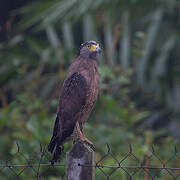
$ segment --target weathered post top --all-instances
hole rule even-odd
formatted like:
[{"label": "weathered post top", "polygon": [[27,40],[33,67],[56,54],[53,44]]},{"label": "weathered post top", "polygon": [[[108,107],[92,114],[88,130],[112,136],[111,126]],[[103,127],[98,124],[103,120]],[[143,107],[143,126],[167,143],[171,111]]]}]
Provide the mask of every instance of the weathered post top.
[{"label": "weathered post top", "polygon": [[[82,142],[77,142],[67,154],[66,157],[67,167],[66,172],[67,180],[94,180],[94,153],[92,149],[87,145]],[[83,166],[84,165],[86,166]]]}]

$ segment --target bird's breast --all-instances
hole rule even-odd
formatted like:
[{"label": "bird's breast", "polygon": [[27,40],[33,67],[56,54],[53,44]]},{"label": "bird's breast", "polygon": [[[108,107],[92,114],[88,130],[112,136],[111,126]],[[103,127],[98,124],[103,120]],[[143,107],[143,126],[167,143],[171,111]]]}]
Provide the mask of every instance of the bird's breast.
[{"label": "bird's breast", "polygon": [[85,122],[87,119],[93,107],[96,102],[98,94],[98,72],[96,68],[97,67],[92,67],[94,68],[89,69],[85,76],[86,79],[88,83],[88,89],[86,103],[83,110],[84,114],[81,119],[82,119],[82,122]]}]

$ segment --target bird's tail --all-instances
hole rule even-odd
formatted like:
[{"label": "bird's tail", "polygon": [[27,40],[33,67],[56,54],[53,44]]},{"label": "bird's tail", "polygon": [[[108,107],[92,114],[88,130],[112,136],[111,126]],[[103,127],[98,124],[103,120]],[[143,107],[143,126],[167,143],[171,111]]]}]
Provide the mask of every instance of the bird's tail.
[{"label": "bird's tail", "polygon": [[56,141],[57,143],[56,139],[58,139],[53,136],[51,139],[51,140],[48,146],[48,151],[51,153],[53,153],[54,149],[56,145]]},{"label": "bird's tail", "polygon": [[57,161],[60,157],[62,152],[63,152],[64,147],[62,143],[58,138],[52,137],[52,138],[48,146],[48,151],[52,153],[53,153],[53,157],[51,161],[51,164],[54,164],[56,161],[57,163]]},{"label": "bird's tail", "polygon": [[50,142],[48,146],[48,151],[51,153],[53,153],[53,157],[51,161],[51,164],[55,164],[53,163],[58,161],[57,160],[61,157],[60,156],[63,151],[63,145],[67,137],[68,137],[73,133],[75,125],[76,122],[68,124],[65,124],[64,126],[64,130],[60,129],[59,119],[58,117],[60,116],[57,116],[56,119],[53,132],[53,137],[52,137]]},{"label": "bird's tail", "polygon": [[62,135],[60,129],[59,119],[58,115],[57,115],[53,131],[53,135],[50,142],[48,146],[48,150],[50,153],[54,153],[53,158],[51,161],[51,164],[55,164],[53,163],[55,162],[59,159],[61,154],[63,150],[63,140]]},{"label": "bird's tail", "polygon": [[60,159],[60,157],[64,149],[64,146],[62,145],[60,146],[56,146],[55,153],[54,151],[53,157],[51,161],[52,166],[55,162],[57,162],[58,159]]}]

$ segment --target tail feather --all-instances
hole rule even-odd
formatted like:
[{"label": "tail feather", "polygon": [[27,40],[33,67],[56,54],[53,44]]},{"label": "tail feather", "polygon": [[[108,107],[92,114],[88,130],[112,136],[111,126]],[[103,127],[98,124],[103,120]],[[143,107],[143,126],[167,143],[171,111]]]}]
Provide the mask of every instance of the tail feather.
[{"label": "tail feather", "polygon": [[53,136],[48,146],[48,151],[51,153],[53,153],[54,149],[56,145],[56,138]]},{"label": "tail feather", "polygon": [[50,142],[48,146],[48,151],[52,153],[53,153],[55,147],[59,139],[61,139],[60,136],[61,136],[60,132],[62,131],[60,131],[59,118],[57,114],[56,118],[53,131],[53,135]]},{"label": "tail feather", "polygon": [[63,152],[64,146],[60,145],[62,146],[56,146],[55,153],[54,151],[53,157],[51,161],[52,166],[56,161],[57,163],[58,158],[59,160],[62,152]]},{"label": "tail feather", "polygon": [[53,153],[53,157],[51,161],[51,164],[54,164],[59,159],[62,152],[64,148],[62,144],[63,144],[61,140],[59,139],[61,138],[56,137],[52,137],[52,138],[48,146],[48,151],[51,153]]},{"label": "tail feather", "polygon": [[53,153],[53,157],[51,161],[51,164],[54,164],[59,159],[61,154],[63,150],[63,145],[65,141],[67,138],[68,137],[73,133],[75,125],[76,122],[72,122],[74,123],[68,121],[63,125],[63,129],[62,127],[60,128],[59,118],[58,117],[60,116],[57,116],[56,119],[53,132],[53,135],[50,142],[48,146],[48,151],[51,153]]}]

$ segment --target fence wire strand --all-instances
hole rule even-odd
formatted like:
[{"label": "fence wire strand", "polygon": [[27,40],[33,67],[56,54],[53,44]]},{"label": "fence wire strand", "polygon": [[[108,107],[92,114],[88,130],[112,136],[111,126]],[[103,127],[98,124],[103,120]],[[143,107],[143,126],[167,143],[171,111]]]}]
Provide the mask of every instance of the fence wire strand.
[{"label": "fence wire strand", "polygon": [[[159,171],[158,175],[163,172],[167,175],[173,180],[177,180],[180,179],[180,167],[177,166],[180,164],[180,157],[176,146],[174,147],[174,151],[171,157],[165,161],[160,158],[158,154],[155,149],[153,145],[149,156],[147,156],[148,162],[154,158],[160,163],[160,166],[154,165],[145,166],[145,162],[141,162],[141,161],[134,153],[131,144],[129,146],[128,152],[120,159],[112,153],[111,148],[109,144],[107,144],[107,152],[100,158],[96,161],[94,166],[96,170],[99,170],[100,174],[104,175],[104,179],[110,180],[115,172],[120,171],[126,175],[126,179],[131,180],[136,177],[136,174],[141,173],[146,174],[149,179],[155,180],[159,176],[153,171]],[[3,177],[8,174],[3,171],[9,170],[13,175],[13,179],[23,179],[26,170],[32,170],[35,178],[38,180],[43,179],[46,174],[47,170],[50,170],[50,168],[56,168],[61,167],[65,169],[61,170],[58,170],[58,175],[57,172],[53,174],[54,170],[51,175],[57,176],[64,180],[65,178],[65,171],[66,165],[59,162],[53,165],[50,162],[50,155],[47,151],[47,147],[43,147],[40,143],[40,151],[35,155],[37,155],[36,159],[31,158],[27,158],[23,153],[18,143],[17,144],[17,152],[12,157],[20,157],[20,159],[23,159],[24,163],[19,164],[15,164],[8,160],[4,161],[0,160],[0,177],[3,176]],[[126,165],[126,161],[130,158],[138,165],[132,165],[130,166]],[[105,161],[110,158],[115,163],[111,165],[105,164]],[[168,166],[168,163],[174,161],[177,165],[176,167],[172,167]],[[84,164],[78,164],[78,166],[91,167],[93,165]],[[42,168],[46,168],[46,170],[42,172]],[[21,168],[19,171],[16,169]],[[122,164],[125,163],[125,165]]]}]

